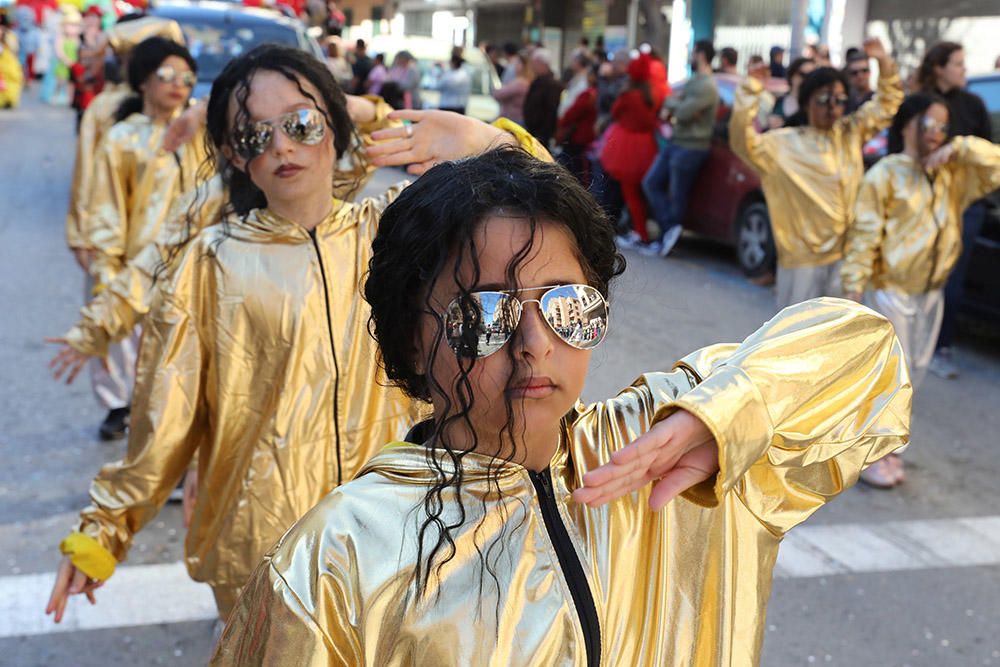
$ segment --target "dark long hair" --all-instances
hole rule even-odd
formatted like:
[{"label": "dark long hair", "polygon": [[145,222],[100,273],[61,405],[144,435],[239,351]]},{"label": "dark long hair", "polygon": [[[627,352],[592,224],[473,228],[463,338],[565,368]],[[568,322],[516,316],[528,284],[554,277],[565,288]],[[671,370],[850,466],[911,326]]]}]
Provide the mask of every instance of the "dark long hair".
[{"label": "dark long hair", "polygon": [[[426,518],[417,532],[418,554],[414,579],[418,595],[426,594],[429,579],[457,553],[451,532],[465,524],[466,510],[460,492],[462,484],[462,459],[479,444],[469,417],[477,400],[470,377],[477,359],[459,358],[459,376],[447,390],[431,371],[438,354],[454,354],[444,341],[444,323],[431,302],[432,287],[440,277],[452,277],[459,286],[459,301],[466,301],[481,277],[475,235],[478,225],[491,214],[525,217],[532,234],[525,246],[517,250],[505,270],[509,288],[517,289],[517,273],[537,242],[538,226],[546,222],[563,226],[574,240],[578,257],[588,282],[607,296],[611,280],[624,271],[625,261],[615,247],[613,227],[600,206],[569,172],[554,163],[540,162],[520,149],[502,148],[476,157],[435,166],[401,194],[384,212],[375,238],[364,293],[371,308],[370,331],[377,341],[387,378],[412,397],[427,401],[436,396],[446,407],[429,426],[427,461],[436,478],[423,499]],[[499,497],[499,474],[504,464],[517,456],[513,405],[505,398],[507,422],[500,434],[501,448],[488,471],[491,490]],[[413,348],[419,325],[425,315],[436,323],[435,339],[425,359],[415,360]],[[484,571],[499,585],[492,565],[502,549],[502,538],[483,551],[476,545]],[[459,518],[451,524],[445,516],[445,503],[452,494],[456,500]],[[473,442],[453,442],[449,437],[455,425],[472,434]],[[464,278],[459,271],[465,262],[471,262],[472,275]],[[513,367],[515,344],[504,346]]]},{"label": "dark long hair", "polygon": [[929,107],[937,103],[947,108],[947,102],[937,94],[925,92],[919,92],[907,96],[902,103],[896,113],[889,128],[888,149],[890,153],[898,153],[904,150],[903,130],[910,120],[925,113]]},{"label": "dark long hair", "polygon": [[955,51],[963,50],[963,46],[955,42],[945,41],[937,43],[926,52],[917,72],[917,82],[921,90],[925,92],[936,92],[937,75],[934,71],[935,67],[945,67]]},{"label": "dark long hair", "polygon": [[800,109],[805,115],[811,97],[820,89],[839,81],[843,85],[845,94],[849,91],[849,83],[843,71],[830,67],[821,67],[814,70],[805,76],[799,90],[798,99]]},{"label": "dark long hair", "polygon": [[193,72],[197,72],[197,64],[186,47],[166,38],[154,36],[140,42],[129,54],[127,73],[127,80],[133,93],[122,102],[115,114],[115,122],[123,120],[133,113],[142,112],[143,102],[141,87],[159,68],[168,57],[175,56],[185,60]]},{"label": "dark long hair", "polygon": [[[228,218],[233,215],[244,217],[253,209],[265,207],[267,203],[264,194],[251,180],[249,174],[236,168],[225,156],[223,148],[234,145],[239,129],[250,121],[247,103],[253,76],[260,71],[270,71],[278,73],[295,83],[302,95],[313,102],[324,115],[329,128],[333,131],[336,159],[340,158],[353,143],[361,141],[348,114],[346,96],[326,65],[311,55],[298,49],[276,44],[263,44],[229,62],[213,83],[207,109],[207,130],[205,138],[206,159],[199,169],[197,180],[201,184],[218,171],[228,198],[216,219],[225,226]],[[157,270],[157,277],[170,265],[197,229],[207,226],[196,221],[206,197],[199,192],[188,208],[182,240],[168,250],[166,258]],[[304,87],[303,82],[311,84],[319,94],[319,100]],[[350,199],[360,186],[356,183],[343,198]],[[230,119],[229,106],[232,99],[236,108],[235,118]]]}]

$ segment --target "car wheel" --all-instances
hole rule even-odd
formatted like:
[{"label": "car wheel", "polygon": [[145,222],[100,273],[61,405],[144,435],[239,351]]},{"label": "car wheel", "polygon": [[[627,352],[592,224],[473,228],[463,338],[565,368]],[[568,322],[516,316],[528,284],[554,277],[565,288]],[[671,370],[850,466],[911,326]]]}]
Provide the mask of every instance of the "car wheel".
[{"label": "car wheel", "polygon": [[739,263],[747,277],[758,277],[768,272],[774,272],[776,265],[776,252],[767,205],[763,202],[758,201],[751,203],[743,208],[738,218],[736,228],[736,250]]}]

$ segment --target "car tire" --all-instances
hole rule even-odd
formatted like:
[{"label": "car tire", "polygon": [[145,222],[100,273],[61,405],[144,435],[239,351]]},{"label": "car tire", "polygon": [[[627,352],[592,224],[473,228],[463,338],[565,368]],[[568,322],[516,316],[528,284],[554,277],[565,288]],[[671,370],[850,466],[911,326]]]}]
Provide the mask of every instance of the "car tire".
[{"label": "car tire", "polygon": [[755,278],[774,271],[776,267],[776,250],[767,207],[763,201],[754,201],[742,207],[736,223],[735,238],[737,259],[746,277]]}]

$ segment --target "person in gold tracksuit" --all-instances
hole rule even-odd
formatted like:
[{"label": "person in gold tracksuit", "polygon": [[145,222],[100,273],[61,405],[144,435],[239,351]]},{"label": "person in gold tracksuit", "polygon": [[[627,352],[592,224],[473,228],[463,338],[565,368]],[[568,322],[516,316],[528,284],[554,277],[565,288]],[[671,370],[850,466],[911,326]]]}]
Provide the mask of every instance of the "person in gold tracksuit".
[{"label": "person in gold tracksuit", "polygon": [[[354,204],[332,198],[336,159],[345,152],[355,131],[347,111],[347,101],[324,64],[301,50],[265,44],[231,61],[216,80],[207,109],[207,130],[228,196],[221,222],[204,228],[184,249],[146,318],[127,457],[102,469],[90,488],[91,506],[83,511],[80,526],[60,544],[64,555],[47,609],[61,618],[69,593],[92,594],[126,555],[134,534],[154,516],[193,459],[197,457],[198,494],[185,544],[186,562],[192,578],[212,585],[221,618],[225,618],[254,566],[279,536],[331,489],[353,477],[372,453],[372,445],[400,436],[422,408],[381,379],[375,347],[368,333],[368,309],[359,292],[380,213],[402,186]],[[457,158],[498,142],[519,142],[544,154],[519,126],[500,122],[508,131],[450,113],[408,114],[414,125],[375,131],[373,139],[386,141],[372,164],[409,164],[415,174],[432,161]],[[365,100],[359,122],[373,122],[377,107]]]},{"label": "person in gold tracksuit", "polygon": [[911,394],[902,353],[888,320],[864,307],[839,298],[808,301],[785,310],[740,344],[716,344],[687,356],[667,372],[646,374],[614,398],[587,405],[579,401],[591,353],[611,325],[606,298],[610,281],[624,269],[611,226],[597,204],[567,171],[506,149],[432,169],[386,209],[377,233],[364,294],[371,305],[373,328],[390,379],[413,397],[432,401],[433,417],[378,453],[355,478],[326,497],[278,542],[251,578],[219,642],[213,665],[387,666],[426,665],[757,665],[775,559],[783,535],[856,480],[861,469],[907,442]]},{"label": "person in gold tracksuit", "polygon": [[842,73],[830,68],[818,68],[806,77],[800,90],[800,104],[808,119],[808,126],[787,127],[760,134],[753,128],[763,90],[759,81],[750,76],[737,91],[730,123],[730,144],[734,152],[760,175],[777,253],[776,299],[778,308],[819,296],[841,296],[839,261],[843,258],[844,235],[851,219],[854,203],[863,174],[862,148],[864,143],[889,124],[904,95],[895,64],[877,38],[865,41],[865,53],[879,62],[878,87],[874,97],[852,114],[843,115],[847,99],[847,83]]},{"label": "person in gold tracksuit", "polygon": [[[949,109],[945,101],[933,94],[919,93],[906,98],[894,119],[889,134],[890,155],[879,161],[864,177],[856,203],[854,220],[846,235],[845,257],[841,271],[844,290],[849,298],[865,303],[891,320],[902,345],[914,389],[921,384],[931,360],[942,321],[944,305],[943,288],[960,254],[962,212],[972,202],[1000,187],[1000,147],[977,137],[956,137],[948,140]],[[872,485],[888,489],[904,480],[903,461],[896,453],[865,470],[862,479]]]},{"label": "person in gold tracksuit", "polygon": [[[216,221],[229,196],[218,173],[209,178],[199,180],[197,186],[177,198],[157,238],[136,255],[115,278],[82,309],[80,320],[63,336],[46,340],[63,345],[50,364],[56,379],[65,376],[70,384],[90,357],[106,358],[112,345],[128,337],[150,309],[156,292],[155,285],[169,282],[171,265],[179,256],[181,248],[205,226]],[[367,97],[376,105],[375,120],[365,123],[355,123],[359,135],[348,150],[348,160],[338,162],[334,185],[334,197],[349,202],[362,189],[374,170],[364,154],[364,148],[373,144],[371,133],[377,130],[397,126],[399,122],[388,119],[391,108],[378,97]],[[359,106],[367,107],[348,96],[348,112]],[[203,163],[199,169],[211,166]]]}]

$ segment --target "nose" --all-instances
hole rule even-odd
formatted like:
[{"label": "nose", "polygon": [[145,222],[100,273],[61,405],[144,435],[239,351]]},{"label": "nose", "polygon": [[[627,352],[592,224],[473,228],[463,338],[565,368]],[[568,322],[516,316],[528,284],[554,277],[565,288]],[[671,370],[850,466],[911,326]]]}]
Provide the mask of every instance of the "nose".
[{"label": "nose", "polygon": [[280,128],[274,127],[272,131],[272,136],[270,146],[275,155],[284,155],[288,154],[293,150],[294,142],[292,142]]},{"label": "nose", "polygon": [[553,347],[555,334],[543,319],[540,306],[537,302],[527,301],[522,304],[522,312],[517,331],[518,342],[517,351],[526,360],[533,360],[543,359],[551,354]]}]

